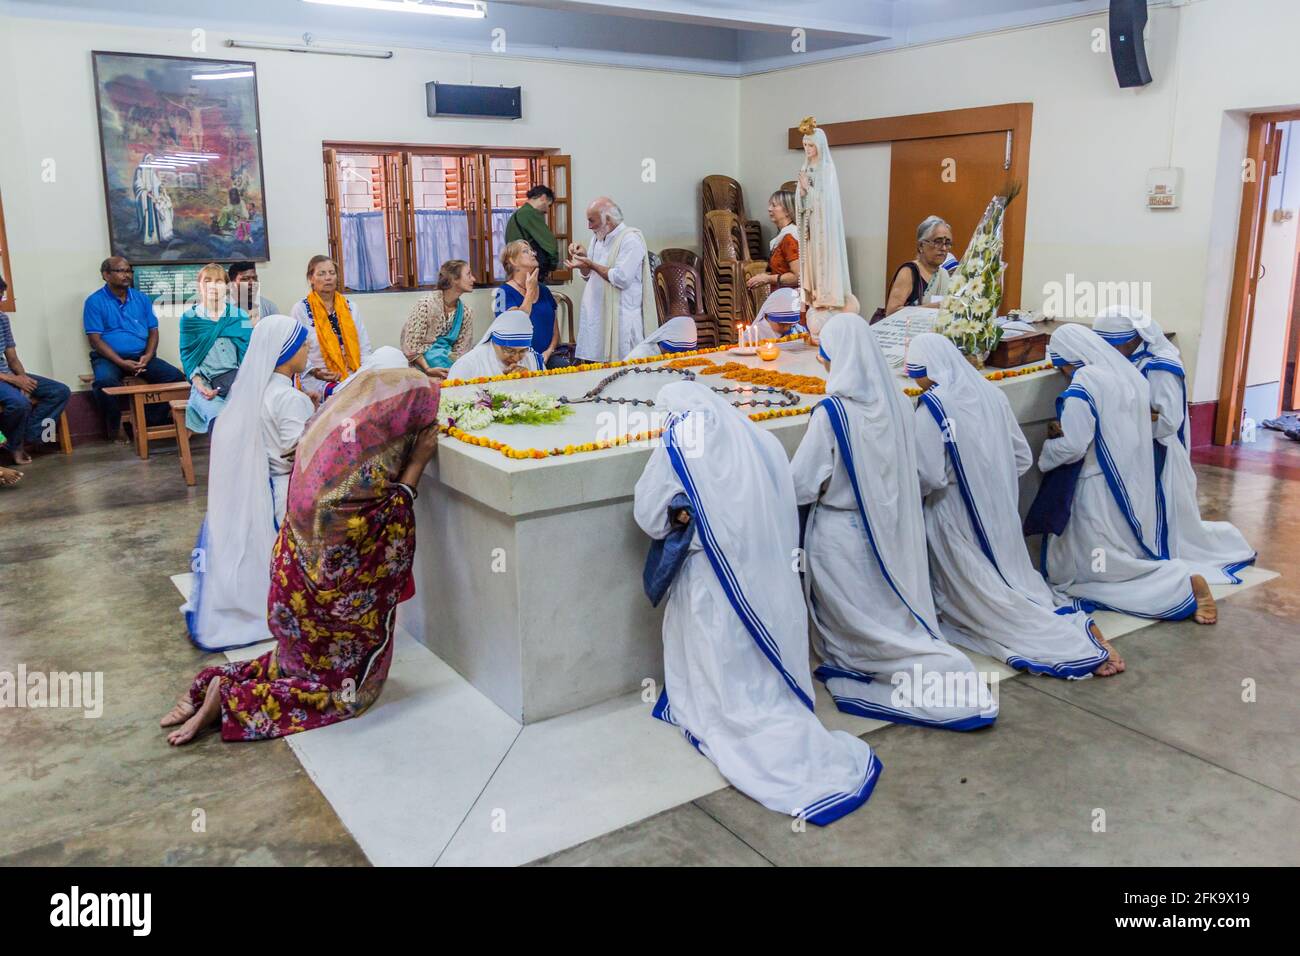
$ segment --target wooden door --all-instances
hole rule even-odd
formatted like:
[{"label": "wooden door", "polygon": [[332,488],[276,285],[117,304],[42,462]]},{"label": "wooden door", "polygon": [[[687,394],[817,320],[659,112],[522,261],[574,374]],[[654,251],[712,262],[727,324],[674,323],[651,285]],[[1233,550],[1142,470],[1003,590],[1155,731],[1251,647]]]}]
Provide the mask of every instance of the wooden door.
[{"label": "wooden door", "polygon": [[1278,167],[1280,137],[1277,123],[1264,115],[1251,116],[1247,154],[1243,167],[1243,197],[1239,220],[1236,257],[1225,339],[1219,398],[1214,434],[1214,445],[1228,445],[1239,441],[1246,382],[1246,370],[1250,349],[1250,340],[1259,275],[1259,261],[1265,223],[1269,181]]},{"label": "wooden door", "polygon": [[341,233],[341,200],[338,185],[337,151],[331,148],[323,148],[323,161],[327,223],[327,236],[328,246],[337,260],[335,264],[340,278],[340,287],[347,291],[341,279],[344,275],[343,248]]},{"label": "wooden door", "polygon": [[[916,227],[929,215],[938,215],[952,226],[954,255],[960,259],[991,198],[1011,184],[1014,143],[1011,129],[901,140],[892,142],[886,280],[888,284],[901,264],[916,258]],[[1004,221],[1004,295],[1000,312],[1020,307],[1025,196],[1020,196],[1010,205]],[[864,308],[884,303],[889,286],[882,290],[869,290],[863,301]]]}]

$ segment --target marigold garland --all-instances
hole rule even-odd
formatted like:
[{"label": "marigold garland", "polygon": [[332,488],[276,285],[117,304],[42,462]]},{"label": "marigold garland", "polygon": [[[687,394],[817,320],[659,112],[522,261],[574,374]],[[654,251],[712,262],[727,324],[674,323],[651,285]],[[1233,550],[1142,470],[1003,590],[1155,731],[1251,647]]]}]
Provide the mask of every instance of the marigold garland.
[{"label": "marigold garland", "polygon": [[[451,426],[441,426],[441,432],[464,443],[497,451],[509,458],[519,460],[566,456],[595,451],[653,440],[661,436],[664,429],[655,429],[622,436],[617,438],[545,449],[530,448],[520,449],[483,435],[476,435]],[[575,369],[570,368],[462,381],[454,384],[473,384],[519,377],[529,377],[574,371],[616,367],[620,365],[639,364],[642,360],[633,360],[626,362],[592,365]],[[797,407],[770,409],[749,414],[749,418],[756,422],[810,414],[816,406],[806,405]],[[1009,370],[999,370],[985,375],[986,380],[995,381],[1027,375],[1052,369],[1051,362]],[[914,398],[922,393],[921,388],[907,387],[903,392]],[[733,346],[699,350],[703,352],[722,351]],[[784,374],[761,369],[752,370],[767,375]],[[700,373],[705,374],[726,369],[725,365]],[[740,363],[727,363],[746,369],[751,368]],[[786,378],[816,378],[808,376],[790,376]]]},{"label": "marigold garland", "polygon": [[[446,379],[441,384],[441,388],[446,388],[528,378],[553,376],[616,368],[629,365],[647,364],[664,360],[664,355],[660,355],[602,363],[591,363],[554,369],[546,369],[535,371],[528,370],[495,376],[486,376],[467,379]],[[676,353],[674,361],[689,357],[731,350],[739,347],[734,344],[724,345]],[[774,341],[781,343],[800,341],[804,338],[803,333],[786,336]]]}]

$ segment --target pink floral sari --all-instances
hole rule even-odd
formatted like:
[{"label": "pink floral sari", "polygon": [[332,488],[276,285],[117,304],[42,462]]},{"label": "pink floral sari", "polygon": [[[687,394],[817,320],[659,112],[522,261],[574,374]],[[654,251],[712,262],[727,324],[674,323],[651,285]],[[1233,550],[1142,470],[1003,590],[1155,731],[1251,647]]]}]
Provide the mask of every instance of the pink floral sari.
[{"label": "pink floral sari", "polygon": [[411,568],[415,546],[411,491],[396,481],[418,431],[436,420],[439,392],[420,371],[404,369],[366,371],[342,388],[312,418],[299,444],[289,488],[287,516],[273,550],[267,622],[277,646],[257,659],[207,668],[198,674],[190,690],[190,701],[198,707],[212,678],[221,677],[221,733],[224,740],[255,740],[279,737],[357,716],[377,700],[390,667],[396,605],[413,594]]}]

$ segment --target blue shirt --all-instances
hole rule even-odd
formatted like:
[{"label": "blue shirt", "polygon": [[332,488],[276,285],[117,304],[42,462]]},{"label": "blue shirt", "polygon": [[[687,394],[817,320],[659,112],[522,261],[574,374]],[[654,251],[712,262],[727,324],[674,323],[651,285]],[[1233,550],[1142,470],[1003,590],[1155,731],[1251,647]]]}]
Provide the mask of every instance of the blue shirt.
[{"label": "blue shirt", "polygon": [[[556,301],[547,286],[539,284],[539,297],[530,310],[530,318],[533,328],[532,348],[540,355],[550,348],[555,326]],[[520,307],[524,300],[523,294],[507,283],[503,283],[499,288],[501,294],[494,297],[494,314],[498,316],[504,311]]]},{"label": "blue shirt", "polygon": [[9,349],[16,348],[16,343],[13,337],[8,316],[0,311],[0,373],[7,373],[11,371],[5,352]]},{"label": "blue shirt", "polygon": [[83,328],[86,334],[96,333],[121,357],[131,359],[140,357],[146,349],[149,330],[158,327],[151,300],[133,287],[128,288],[125,302],[120,301],[106,284],[86,299],[83,309]]}]

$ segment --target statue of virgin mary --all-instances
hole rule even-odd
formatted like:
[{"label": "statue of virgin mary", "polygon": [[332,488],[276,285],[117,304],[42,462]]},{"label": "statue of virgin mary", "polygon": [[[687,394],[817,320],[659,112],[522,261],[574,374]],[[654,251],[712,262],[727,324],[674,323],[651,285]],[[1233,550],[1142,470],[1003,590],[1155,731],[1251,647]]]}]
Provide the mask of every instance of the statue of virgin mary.
[{"label": "statue of virgin mary", "polygon": [[800,280],[803,302],[807,308],[840,310],[844,307],[851,293],[844,228],[837,176],[824,131],[817,127],[813,117],[806,117],[800,125],[806,159],[800,171],[796,201],[801,260]]}]

